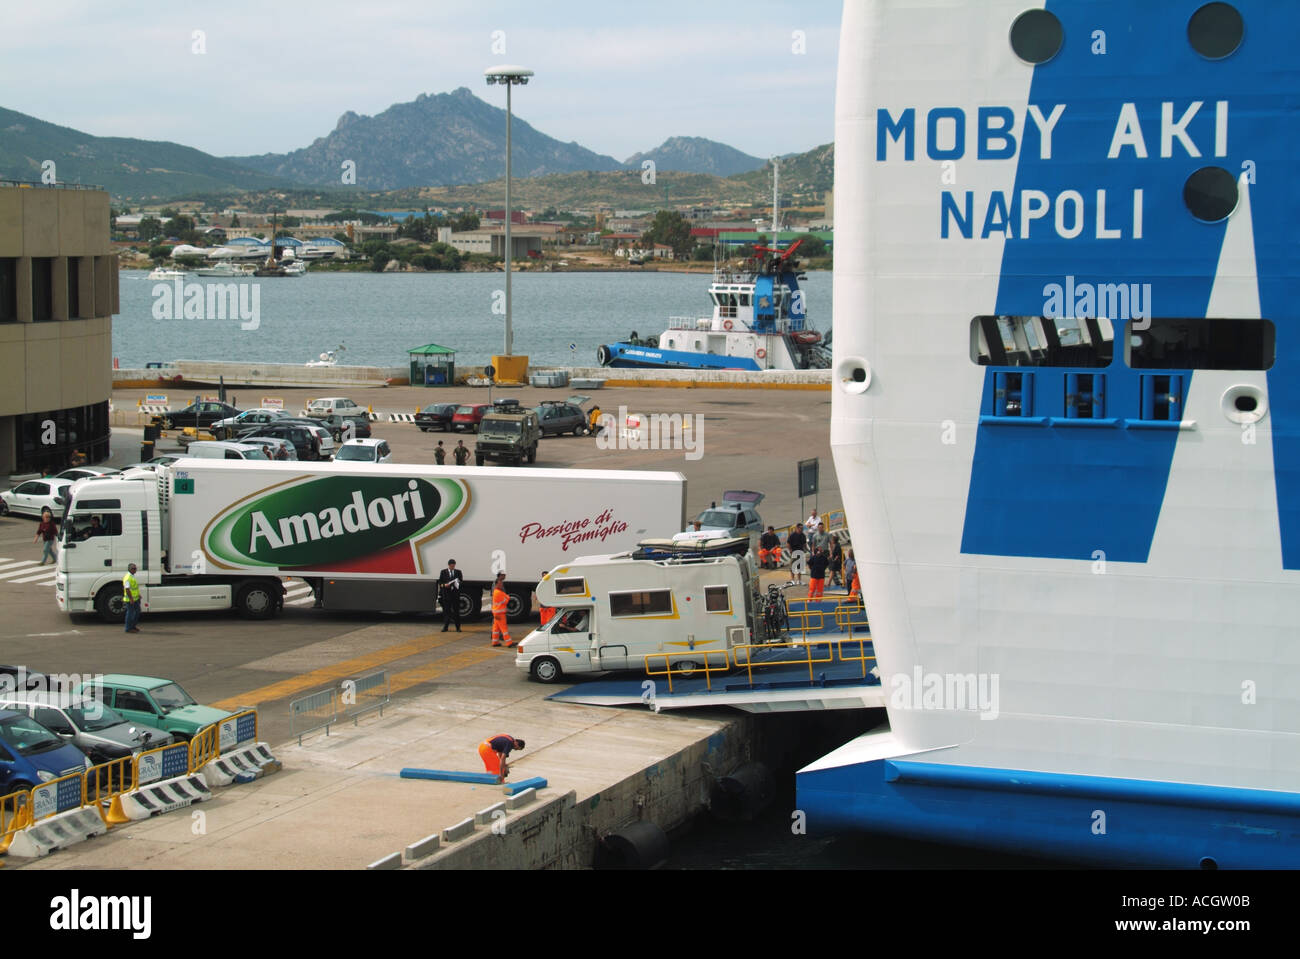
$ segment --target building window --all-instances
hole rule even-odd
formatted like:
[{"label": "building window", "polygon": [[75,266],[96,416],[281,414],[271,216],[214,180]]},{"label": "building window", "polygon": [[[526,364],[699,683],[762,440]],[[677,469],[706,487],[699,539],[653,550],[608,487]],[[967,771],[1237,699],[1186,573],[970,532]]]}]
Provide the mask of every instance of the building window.
[{"label": "building window", "polygon": [[68,315],[70,319],[82,319],[80,300],[80,257],[69,257],[67,261],[67,293]]},{"label": "building window", "polygon": [[98,463],[108,458],[110,437],[108,403],[104,402],[90,406],[27,414],[16,417],[15,442],[16,473],[59,472],[69,467],[74,453],[84,454],[88,463]]},{"label": "building window", "polygon": [[0,322],[16,322],[18,318],[17,313],[17,258],[0,258]]},{"label": "building window", "polygon": [[666,589],[629,592],[611,593],[609,598],[611,617],[626,617],[669,614],[673,611],[672,592]]},{"label": "building window", "polygon": [[45,322],[54,320],[53,305],[53,258],[32,258],[32,301],[34,322]]}]

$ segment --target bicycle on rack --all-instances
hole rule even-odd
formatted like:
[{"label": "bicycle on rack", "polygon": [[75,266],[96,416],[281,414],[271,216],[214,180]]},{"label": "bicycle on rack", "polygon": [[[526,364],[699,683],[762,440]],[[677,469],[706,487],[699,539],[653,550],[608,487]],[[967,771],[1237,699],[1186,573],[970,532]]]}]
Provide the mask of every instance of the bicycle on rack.
[{"label": "bicycle on rack", "polygon": [[774,584],[769,585],[763,602],[762,615],[765,642],[779,642],[787,632],[789,627],[788,608],[782,591],[797,586],[792,581],[781,586]]}]

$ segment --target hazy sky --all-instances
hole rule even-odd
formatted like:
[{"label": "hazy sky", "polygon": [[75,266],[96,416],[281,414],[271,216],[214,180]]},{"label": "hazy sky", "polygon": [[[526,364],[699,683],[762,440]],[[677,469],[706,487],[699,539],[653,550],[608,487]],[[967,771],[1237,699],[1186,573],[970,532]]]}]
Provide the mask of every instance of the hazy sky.
[{"label": "hazy sky", "polygon": [[[143,2],[139,0],[52,0],[21,4],[9,0],[0,32],[0,106],[93,134],[174,141],[218,155],[288,152],[331,132],[343,111],[373,115],[396,103],[465,86],[495,106],[505,107],[504,89],[487,86],[481,74],[489,65],[520,64],[537,72],[532,84],[515,90],[514,113],[548,135],[621,159],[677,135],[710,137],[757,156],[806,150],[833,139],[834,83],[841,4],[835,0],[658,0],[641,4],[619,0],[305,0]],[[196,53],[195,31],[203,31],[204,53]]]}]

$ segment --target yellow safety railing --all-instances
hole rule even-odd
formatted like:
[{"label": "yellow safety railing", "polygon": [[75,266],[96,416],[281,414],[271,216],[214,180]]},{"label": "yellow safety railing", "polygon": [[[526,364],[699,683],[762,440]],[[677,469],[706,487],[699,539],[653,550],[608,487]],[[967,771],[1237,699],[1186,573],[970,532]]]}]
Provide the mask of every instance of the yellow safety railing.
[{"label": "yellow safety railing", "polygon": [[126,756],[93,767],[85,772],[85,803],[96,808],[104,822],[110,826],[121,824],[129,820],[120,811],[120,796],[135,789],[137,784],[137,756]]},{"label": "yellow safety railing", "polygon": [[[797,642],[784,642],[757,644],[744,644],[733,647],[732,654],[737,668],[746,668],[749,685],[753,685],[752,670],[755,665],[761,667],[781,665],[808,665],[810,683],[815,680],[813,665],[833,662],[834,654],[830,648],[831,642],[823,640],[811,643]],[[781,648],[800,648],[805,654],[799,658],[770,660],[766,659],[757,664],[753,664],[751,651],[755,649],[768,650]],[[826,657],[813,657],[814,647],[827,645]],[[741,663],[740,650],[745,650],[745,661]]]},{"label": "yellow safety railing", "polygon": [[[845,663],[857,662],[861,664],[861,678],[865,679],[868,671],[866,664],[869,661],[876,661],[875,655],[867,655],[867,645],[869,640],[864,638],[853,641],[850,635],[850,638],[836,642],[836,653],[839,661]],[[855,641],[858,645],[860,655],[854,656],[846,655],[844,651],[845,645],[852,645]]]},{"label": "yellow safety railing", "polygon": [[[856,597],[852,600],[843,601],[837,605],[834,611],[834,618],[837,629],[843,631],[847,628],[852,637],[853,617],[860,613],[865,619],[866,611],[860,597]],[[858,627],[869,627],[869,623],[857,622]]]},{"label": "yellow safety railing", "polygon": [[[731,667],[730,659],[726,650],[698,651],[682,651],[684,652],[656,653],[645,654],[643,658],[645,673],[650,676],[666,676],[668,680],[669,692],[673,690],[673,659],[676,658],[679,662],[692,664],[692,669],[676,671],[679,678],[688,678],[698,672],[704,672],[706,680],[706,688],[711,691],[711,673],[726,673]],[[662,657],[666,668],[659,670],[651,670],[651,660]],[[715,660],[719,655],[724,659],[723,663],[719,665],[709,661],[710,653]]]},{"label": "yellow safety railing", "polygon": [[191,774],[195,773],[209,762],[220,755],[219,726],[215,724],[204,728],[194,735],[189,744],[189,770]]},{"label": "yellow safety railing", "polygon": [[0,854],[6,853],[15,833],[29,825],[32,803],[30,789],[0,797]]},{"label": "yellow safety railing", "polygon": [[[787,611],[792,623],[797,616],[802,639],[806,641],[809,628],[822,631],[825,627],[825,616],[824,611],[817,609],[795,609],[788,606]],[[815,626],[810,621],[816,616]]]}]

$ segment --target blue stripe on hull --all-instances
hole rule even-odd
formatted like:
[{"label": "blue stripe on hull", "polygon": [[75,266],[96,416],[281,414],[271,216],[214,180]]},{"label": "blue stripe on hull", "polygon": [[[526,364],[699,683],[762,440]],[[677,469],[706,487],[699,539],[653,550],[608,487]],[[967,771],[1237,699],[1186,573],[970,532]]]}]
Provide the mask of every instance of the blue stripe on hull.
[{"label": "blue stripe on hull", "polygon": [[1113,866],[1198,869],[1207,858],[1220,868],[1300,868],[1300,795],[1273,791],[938,764],[901,758],[799,773],[797,777],[797,806],[807,814],[810,829],[818,834],[839,831],[874,831],[932,841]]},{"label": "blue stripe on hull", "polygon": [[644,347],[632,347],[621,344],[610,344],[611,359],[607,366],[613,368],[711,369],[756,370],[762,369],[755,360],[742,358]]}]

